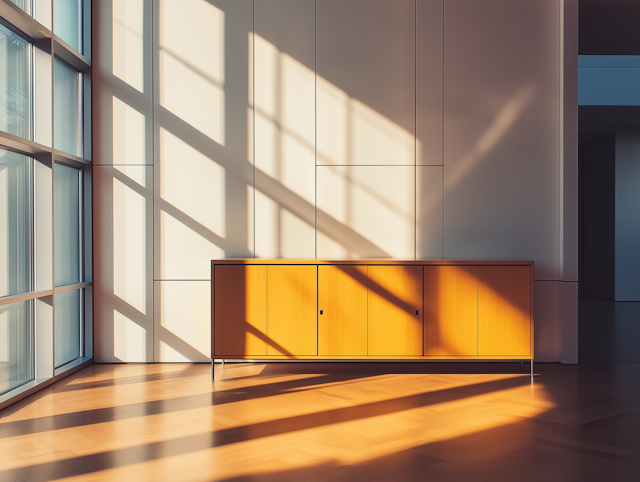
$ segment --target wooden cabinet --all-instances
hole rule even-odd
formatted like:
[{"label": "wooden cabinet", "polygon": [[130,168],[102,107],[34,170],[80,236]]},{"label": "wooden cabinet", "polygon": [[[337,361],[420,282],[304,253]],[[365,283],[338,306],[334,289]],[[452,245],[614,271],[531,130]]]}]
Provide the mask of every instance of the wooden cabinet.
[{"label": "wooden cabinet", "polygon": [[479,329],[478,339],[479,355],[488,357],[495,356],[510,356],[526,358],[533,355],[533,351],[531,342],[532,324],[530,285],[531,274],[529,266],[479,266],[478,271],[478,325]]},{"label": "wooden cabinet", "polygon": [[424,266],[425,314],[425,356],[465,356],[527,358],[532,357],[531,266]]},{"label": "wooden cabinet", "polygon": [[341,261],[301,260],[255,260],[218,260],[212,262],[212,358],[307,359],[512,359],[533,359],[533,261],[428,261],[361,260]]},{"label": "wooden cabinet", "polygon": [[422,281],[422,266],[368,266],[368,348],[369,355],[386,356],[419,356],[423,354]]},{"label": "wooden cabinet", "polygon": [[367,266],[348,266],[324,265],[318,267],[319,298],[318,307],[318,354],[322,356],[367,356],[367,285],[368,279]]},{"label": "wooden cabinet", "polygon": [[219,265],[214,268],[214,279],[212,284],[213,318],[218,322],[213,324],[213,353],[217,356],[234,357],[279,355],[287,357],[317,355],[317,331],[316,312],[317,286],[316,266]]},{"label": "wooden cabinet", "polygon": [[478,266],[424,266],[424,299],[425,307],[424,330],[424,354],[438,356],[473,356],[478,355],[478,318],[477,314],[478,300]]},{"label": "wooden cabinet", "polygon": [[213,314],[215,319],[223,321],[214,325],[214,353],[221,356],[260,355],[267,355],[267,313],[266,266],[216,265],[214,271],[214,282],[212,286]]},{"label": "wooden cabinet", "polygon": [[319,340],[319,356],[422,356],[422,266],[357,266],[323,265],[318,268],[319,290],[318,322]]},{"label": "wooden cabinet", "polygon": [[267,355],[304,356],[317,355],[317,319],[316,314],[317,292],[317,266],[291,265],[287,266],[267,266]]}]

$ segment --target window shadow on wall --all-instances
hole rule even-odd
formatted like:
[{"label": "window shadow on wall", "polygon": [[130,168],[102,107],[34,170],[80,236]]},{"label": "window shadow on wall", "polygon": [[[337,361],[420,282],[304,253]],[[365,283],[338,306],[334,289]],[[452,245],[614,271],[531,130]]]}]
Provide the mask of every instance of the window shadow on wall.
[{"label": "window shadow on wall", "polygon": [[[254,2],[247,0],[193,0],[179,5],[165,0],[127,3],[113,0],[113,76],[101,83],[113,91],[113,162],[130,164],[113,175],[114,284],[126,285],[125,293],[99,295],[113,309],[113,326],[103,339],[125,348],[113,358],[128,361],[207,361],[209,354],[209,313],[203,281],[210,280],[210,259],[235,257],[370,258],[442,256],[442,166],[416,166],[416,152],[426,149],[415,136],[415,25],[413,1],[377,13],[368,19],[359,18],[352,6],[325,2],[316,17],[315,1],[274,0]],[[455,183],[499,142],[533,97],[526,86],[510,100],[451,179]],[[365,54],[390,39],[404,54],[390,55],[388,44],[376,59]],[[345,14],[332,36],[326,19],[336,7]],[[359,80],[348,60],[360,54],[366,79]],[[386,299],[398,298],[387,289]],[[126,255],[117,256],[117,244]]]}]

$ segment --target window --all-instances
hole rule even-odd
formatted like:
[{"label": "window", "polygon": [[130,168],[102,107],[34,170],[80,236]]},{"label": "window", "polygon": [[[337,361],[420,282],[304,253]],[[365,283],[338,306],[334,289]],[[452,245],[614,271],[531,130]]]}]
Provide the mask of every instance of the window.
[{"label": "window", "polygon": [[33,312],[32,307],[33,301],[29,300],[0,306],[0,395],[10,390],[20,386],[32,380],[34,376],[33,335]]},{"label": "window", "polygon": [[32,5],[30,0],[11,0],[13,3],[26,12],[26,13],[31,14],[31,9]]},{"label": "window", "polygon": [[33,289],[32,255],[33,211],[32,201],[33,197],[33,168],[32,159],[12,152],[0,149],[0,296],[14,295],[27,292]]},{"label": "window", "polygon": [[54,240],[55,252],[55,286],[61,286],[81,282],[81,227],[80,196],[81,191],[80,170],[60,164],[56,164],[54,168],[54,228],[55,236]]},{"label": "window", "polygon": [[0,24],[0,130],[27,139],[31,139],[32,98],[30,77],[31,67],[31,47],[30,43],[4,25]]},{"label": "window", "polygon": [[83,54],[82,43],[82,3],[78,0],[54,0],[54,33],[70,46],[78,52]]},{"label": "window", "polygon": [[83,320],[83,311],[81,303],[83,290],[74,290],[55,294],[55,367],[58,368],[83,356],[82,330]]},{"label": "window", "polygon": [[80,104],[80,74],[70,66],[56,57],[54,61],[54,148],[78,156],[82,156],[82,151],[80,125],[81,121]]},{"label": "window", "polygon": [[[92,168],[90,157],[90,111],[91,75],[91,61],[82,55],[83,48],[90,50],[90,22],[84,27],[83,22],[90,17],[90,0],[0,0],[0,408],[36,387],[89,360],[92,355],[92,290],[90,263],[85,263],[85,252],[90,253],[91,232],[90,219],[90,195]],[[10,24],[10,18],[19,19],[19,24]]]}]

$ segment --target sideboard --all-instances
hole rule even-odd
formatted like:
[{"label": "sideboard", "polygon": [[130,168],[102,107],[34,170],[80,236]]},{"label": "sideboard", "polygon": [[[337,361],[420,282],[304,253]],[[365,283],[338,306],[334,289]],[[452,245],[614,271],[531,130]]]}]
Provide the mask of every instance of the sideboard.
[{"label": "sideboard", "polygon": [[527,260],[410,260],[373,259],[340,260],[222,259],[211,262],[211,359],[297,360],[389,360],[508,359],[531,360],[532,375],[534,353],[533,292],[534,262]]}]

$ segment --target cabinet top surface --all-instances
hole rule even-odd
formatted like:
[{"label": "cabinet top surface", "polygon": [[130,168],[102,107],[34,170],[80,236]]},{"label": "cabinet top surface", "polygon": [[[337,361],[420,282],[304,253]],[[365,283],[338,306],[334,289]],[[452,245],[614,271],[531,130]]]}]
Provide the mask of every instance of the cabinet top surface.
[{"label": "cabinet top surface", "polygon": [[465,260],[460,259],[448,260],[408,259],[387,259],[383,258],[361,259],[342,259],[338,260],[318,259],[272,259],[250,258],[226,258],[224,259],[212,260],[212,265],[323,265],[453,265],[457,266],[470,265],[486,266],[501,265],[528,266],[534,266],[534,260],[502,259],[487,259]]}]

